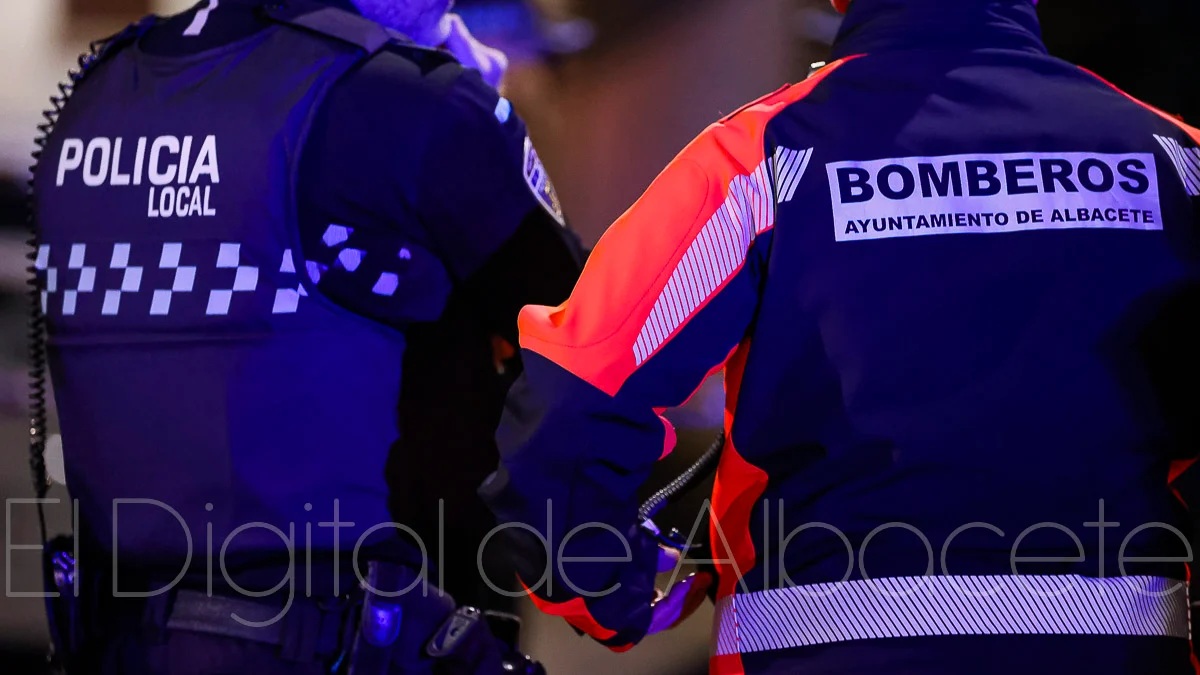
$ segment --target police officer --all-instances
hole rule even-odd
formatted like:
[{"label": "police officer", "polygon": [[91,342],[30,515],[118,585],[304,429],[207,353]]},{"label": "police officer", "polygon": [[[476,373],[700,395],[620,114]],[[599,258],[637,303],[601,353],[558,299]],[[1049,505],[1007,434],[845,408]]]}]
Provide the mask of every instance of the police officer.
[{"label": "police officer", "polygon": [[[504,65],[502,56],[480,45],[448,11],[449,0],[206,1],[177,17],[144,20],[99,47],[57,115],[36,171],[37,262],[70,490],[79,504],[80,601],[67,611],[83,615],[66,650],[77,673],[315,673],[348,668],[356,672],[498,671],[501,657],[475,611],[460,611],[436,590],[439,551],[456,552],[455,523],[436,523],[437,496],[447,498],[449,514],[474,514],[474,487],[494,464],[494,448],[445,445],[439,457],[418,454],[397,426],[397,400],[420,400],[405,371],[446,352],[405,352],[409,335],[434,333],[448,308],[472,315],[470,349],[481,345],[494,375],[491,344],[516,343],[516,310],[526,303],[565,299],[578,273],[578,253],[546,174],[512,106],[491,87]],[[477,476],[466,488],[439,485],[429,463]],[[499,413],[462,411],[464,426]],[[445,43],[477,71],[432,47]],[[390,514],[384,463],[393,477]]]},{"label": "police officer", "polygon": [[728,436],[712,497],[714,558],[719,572],[713,673],[1189,673],[1186,512],[1167,485],[1178,462],[1196,457],[1195,322],[1200,274],[1200,131],[1129,97],[1093,75],[1047,55],[1031,0],[852,0],[827,67],[734,113],[699,135],[601,240],[569,302],[557,308],[529,307],[520,317],[526,372],[512,393],[499,435],[503,465],[482,489],[527,556],[520,575],[540,606],[619,651],[679,621],[694,583],[655,593],[657,538],[637,521],[636,490],[674,440],[658,413],[687,399],[710,371],[724,369]]}]

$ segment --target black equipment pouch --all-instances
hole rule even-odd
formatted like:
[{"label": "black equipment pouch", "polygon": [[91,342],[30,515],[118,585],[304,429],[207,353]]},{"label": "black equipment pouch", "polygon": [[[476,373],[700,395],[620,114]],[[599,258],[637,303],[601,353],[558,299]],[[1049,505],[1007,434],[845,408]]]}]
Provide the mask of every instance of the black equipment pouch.
[{"label": "black equipment pouch", "polygon": [[449,659],[462,656],[471,651],[476,641],[480,640],[483,633],[488,633],[482,639],[490,641],[494,639],[490,634],[483,612],[473,607],[461,607],[443,623],[437,632],[425,646],[425,654],[436,659]]},{"label": "black equipment pouch", "polygon": [[516,651],[520,622],[515,616],[483,611],[470,607],[455,608],[453,599],[426,583],[415,569],[408,565],[375,561],[368,563],[359,622],[348,661],[347,675],[385,675],[396,672],[447,675],[534,675],[545,674],[540,665]]},{"label": "black equipment pouch", "polygon": [[61,536],[47,543],[43,550],[43,578],[46,595],[46,609],[51,640],[51,662],[58,667],[68,668],[82,650],[85,630],[85,620],[79,592],[79,580],[74,538]]},{"label": "black equipment pouch", "polygon": [[408,575],[413,573],[407,567],[377,562],[369,562],[367,575],[364,584],[364,594],[358,628],[352,649],[349,671],[350,675],[385,675],[389,670],[405,618],[403,595],[395,595],[403,592],[413,580]]},{"label": "black equipment pouch", "polygon": [[425,654],[423,647],[445,618],[454,613],[454,601],[429,584],[413,566],[394,562],[372,561],[367,564],[367,572],[362,584],[363,598],[359,621],[349,660],[349,675],[385,675],[392,672],[418,673],[433,672],[433,658]]},{"label": "black equipment pouch", "polygon": [[[545,670],[541,665],[519,651],[521,620],[514,614],[491,611],[481,612],[475,608],[463,607],[450,617],[426,647],[426,652],[439,658],[448,659],[451,666],[448,672],[493,672],[488,668],[499,668],[495,672],[507,675],[545,675]],[[496,649],[500,650],[498,662],[496,658]]]}]

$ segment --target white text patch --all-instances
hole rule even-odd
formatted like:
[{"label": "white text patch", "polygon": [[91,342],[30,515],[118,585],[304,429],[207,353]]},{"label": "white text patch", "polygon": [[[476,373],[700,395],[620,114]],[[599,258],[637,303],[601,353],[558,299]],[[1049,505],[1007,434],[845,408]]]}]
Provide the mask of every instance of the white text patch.
[{"label": "white text patch", "polygon": [[1162,230],[1162,222],[1156,171],[1153,154],[1017,153],[888,159],[863,162],[843,162],[827,164],[833,208],[835,235],[838,242],[957,233],[984,233],[1081,228]]}]

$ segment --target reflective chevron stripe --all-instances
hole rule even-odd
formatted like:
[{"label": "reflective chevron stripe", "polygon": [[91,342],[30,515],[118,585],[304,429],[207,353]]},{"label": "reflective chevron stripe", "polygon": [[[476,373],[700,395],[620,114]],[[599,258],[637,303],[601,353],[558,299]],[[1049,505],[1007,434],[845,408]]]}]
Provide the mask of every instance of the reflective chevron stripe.
[{"label": "reflective chevron stripe", "polygon": [[1190,196],[1200,196],[1200,148],[1184,148],[1176,139],[1155,135],[1155,138],[1170,158],[1176,169]]},{"label": "reflective chevron stripe", "polygon": [[647,360],[729,279],[740,269],[754,240],[775,224],[777,206],[791,201],[808,167],[814,149],[794,150],[779,147],[772,158],[765,159],[752,174],[739,176],[731,182],[725,202],[705,225],[676,268],[645,322],[633,347],[636,364],[640,365]]},{"label": "reflective chevron stripe", "polygon": [[758,652],[865,639],[966,635],[1045,634],[1159,636],[1187,639],[1191,636],[1186,583],[1158,577],[1137,576],[1100,579],[1068,575],[1060,576],[941,576],[873,579],[803,586],[730,596],[718,603],[716,655]]}]

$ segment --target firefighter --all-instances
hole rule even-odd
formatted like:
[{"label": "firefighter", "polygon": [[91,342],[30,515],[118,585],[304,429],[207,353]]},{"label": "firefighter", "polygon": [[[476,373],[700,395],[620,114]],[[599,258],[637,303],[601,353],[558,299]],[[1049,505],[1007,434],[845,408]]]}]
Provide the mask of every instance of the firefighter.
[{"label": "firefighter", "polygon": [[539,606],[618,651],[681,620],[698,582],[655,591],[659,539],[637,520],[636,494],[657,460],[673,449],[674,433],[659,413],[686,401],[709,373],[725,373],[727,439],[712,496],[711,554],[719,573],[712,672],[934,674],[1044,672],[1189,673],[1186,513],[1167,483],[1196,453],[1194,351],[1200,182],[1200,132],[1046,53],[1031,0],[852,0],[833,48],[834,60],[799,85],[784,87],[712,125],[684,150],[603,237],[567,304],[524,309],[519,325],[527,372],[514,388],[498,435],[503,463],[481,490],[523,553],[521,578]]}]

